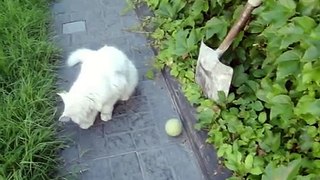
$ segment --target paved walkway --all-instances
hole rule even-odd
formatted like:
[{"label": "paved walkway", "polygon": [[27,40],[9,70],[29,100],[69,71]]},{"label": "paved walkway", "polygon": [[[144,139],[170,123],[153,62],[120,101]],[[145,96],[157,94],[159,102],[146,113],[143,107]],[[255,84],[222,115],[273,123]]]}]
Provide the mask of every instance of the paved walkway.
[{"label": "paved walkway", "polygon": [[[63,150],[61,154],[64,161],[61,175],[66,179],[105,180],[200,180],[204,179],[185,133],[176,138],[168,137],[163,130],[166,119],[178,116],[174,108],[162,76],[158,74],[154,80],[147,80],[144,76],[153,59],[154,54],[143,35],[131,33],[125,30],[138,25],[139,20],[133,11],[121,16],[121,12],[126,6],[125,0],[62,0],[55,3],[52,8],[54,16],[54,24],[57,35],[55,39],[63,50],[64,60],[70,52],[81,47],[97,49],[106,44],[115,46],[124,51],[134,62],[139,70],[140,80],[136,93],[129,101],[118,103],[114,111],[113,119],[105,123],[98,119],[94,126],[86,130],[82,130],[72,123],[66,124],[60,134],[69,136],[72,140],[69,147]],[[79,67],[71,68],[62,67],[59,72],[61,80],[59,84],[61,89],[67,90],[79,71]]]}]

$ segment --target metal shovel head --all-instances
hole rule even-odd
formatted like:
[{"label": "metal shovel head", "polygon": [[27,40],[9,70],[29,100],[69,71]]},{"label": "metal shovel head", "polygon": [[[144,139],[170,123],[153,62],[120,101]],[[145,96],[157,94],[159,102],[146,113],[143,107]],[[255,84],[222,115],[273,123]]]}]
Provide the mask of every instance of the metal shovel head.
[{"label": "metal shovel head", "polygon": [[223,91],[228,96],[230,86],[232,79],[233,73],[233,69],[230,67],[225,65],[218,60],[222,53],[218,50],[214,50],[209,47],[202,41],[201,44],[197,63],[196,70],[196,78],[195,76],[196,81],[201,87],[204,93],[207,97],[216,101],[218,100],[218,91]]}]

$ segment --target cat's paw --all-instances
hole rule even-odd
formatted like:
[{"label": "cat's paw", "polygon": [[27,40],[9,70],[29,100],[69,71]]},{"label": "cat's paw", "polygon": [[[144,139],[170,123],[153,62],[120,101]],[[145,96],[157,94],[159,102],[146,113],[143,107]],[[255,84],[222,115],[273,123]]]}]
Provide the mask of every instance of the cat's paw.
[{"label": "cat's paw", "polygon": [[93,125],[91,124],[79,124],[79,127],[82,129],[87,129]]},{"label": "cat's paw", "polygon": [[102,121],[107,121],[112,119],[112,114],[110,113],[102,113],[101,112],[100,117]]},{"label": "cat's paw", "polygon": [[129,100],[130,96],[126,95],[124,97],[123,95],[120,99],[121,101],[125,101]]}]

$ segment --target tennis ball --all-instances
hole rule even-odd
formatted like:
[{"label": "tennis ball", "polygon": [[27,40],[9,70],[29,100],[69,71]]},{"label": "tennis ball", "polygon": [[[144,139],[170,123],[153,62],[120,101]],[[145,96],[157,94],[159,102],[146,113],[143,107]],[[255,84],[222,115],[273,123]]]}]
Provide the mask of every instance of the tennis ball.
[{"label": "tennis ball", "polygon": [[165,125],[165,129],[166,133],[170,136],[177,136],[181,134],[182,130],[182,124],[180,120],[175,118],[174,118],[167,120],[167,121]]}]

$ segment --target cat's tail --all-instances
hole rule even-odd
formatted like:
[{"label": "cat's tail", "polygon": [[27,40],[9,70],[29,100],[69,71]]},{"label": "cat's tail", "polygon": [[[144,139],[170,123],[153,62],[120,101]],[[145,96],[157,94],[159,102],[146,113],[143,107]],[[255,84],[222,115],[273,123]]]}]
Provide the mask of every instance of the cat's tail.
[{"label": "cat's tail", "polygon": [[92,54],[93,55],[95,51],[88,49],[82,48],[84,49],[79,49],[71,53],[67,61],[67,65],[71,67],[72,66],[77,65],[75,64],[81,63],[87,60],[88,59],[92,58]]}]

